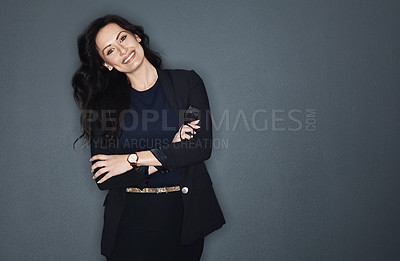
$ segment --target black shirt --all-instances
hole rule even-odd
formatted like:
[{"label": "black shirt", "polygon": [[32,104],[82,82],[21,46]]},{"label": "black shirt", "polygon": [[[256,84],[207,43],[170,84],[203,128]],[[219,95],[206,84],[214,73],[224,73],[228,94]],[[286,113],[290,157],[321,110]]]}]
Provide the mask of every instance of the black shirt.
[{"label": "black shirt", "polygon": [[[156,83],[149,89],[145,91],[138,91],[132,87],[130,92],[131,98],[131,103],[129,111],[124,115],[124,123],[121,127],[122,134],[120,141],[124,151],[128,154],[138,151],[147,150],[160,146],[163,144],[170,143],[177,132],[179,128],[179,123],[162,89],[159,79],[157,79]],[[179,184],[179,168],[163,173],[158,171],[150,175],[150,180],[147,187],[152,187],[173,186]]]}]

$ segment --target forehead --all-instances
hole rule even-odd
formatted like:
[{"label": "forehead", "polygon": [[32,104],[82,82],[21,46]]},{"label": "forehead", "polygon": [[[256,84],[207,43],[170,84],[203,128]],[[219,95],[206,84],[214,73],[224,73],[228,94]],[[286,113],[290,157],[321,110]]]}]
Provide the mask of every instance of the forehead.
[{"label": "forehead", "polygon": [[110,23],[105,26],[98,31],[96,38],[96,44],[99,49],[101,49],[110,44],[115,40],[118,34],[122,31],[127,31],[118,25],[114,23]]}]

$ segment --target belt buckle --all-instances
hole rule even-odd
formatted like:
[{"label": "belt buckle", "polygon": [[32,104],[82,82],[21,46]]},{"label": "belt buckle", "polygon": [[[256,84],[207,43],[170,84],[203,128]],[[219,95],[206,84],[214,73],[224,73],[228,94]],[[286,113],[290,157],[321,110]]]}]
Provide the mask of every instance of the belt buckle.
[{"label": "belt buckle", "polygon": [[157,194],[161,193],[159,192],[159,188],[155,188],[156,195]]}]

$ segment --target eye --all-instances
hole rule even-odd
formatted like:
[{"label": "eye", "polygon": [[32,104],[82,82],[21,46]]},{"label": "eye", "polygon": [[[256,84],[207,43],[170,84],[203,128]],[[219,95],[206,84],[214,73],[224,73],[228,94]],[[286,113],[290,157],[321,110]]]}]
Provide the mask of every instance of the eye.
[{"label": "eye", "polygon": [[115,49],[110,48],[112,49],[110,49],[107,51],[107,55],[110,55],[113,51]]},{"label": "eye", "polygon": [[121,37],[120,42],[123,42],[126,38],[128,36],[125,35]]}]

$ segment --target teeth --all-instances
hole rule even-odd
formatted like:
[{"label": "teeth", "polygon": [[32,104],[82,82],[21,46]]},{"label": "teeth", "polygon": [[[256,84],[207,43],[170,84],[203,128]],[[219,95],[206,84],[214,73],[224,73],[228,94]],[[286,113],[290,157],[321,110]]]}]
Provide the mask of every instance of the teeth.
[{"label": "teeth", "polygon": [[131,58],[134,54],[136,52],[132,52],[132,54],[122,62],[125,63],[130,59],[131,59]]}]

